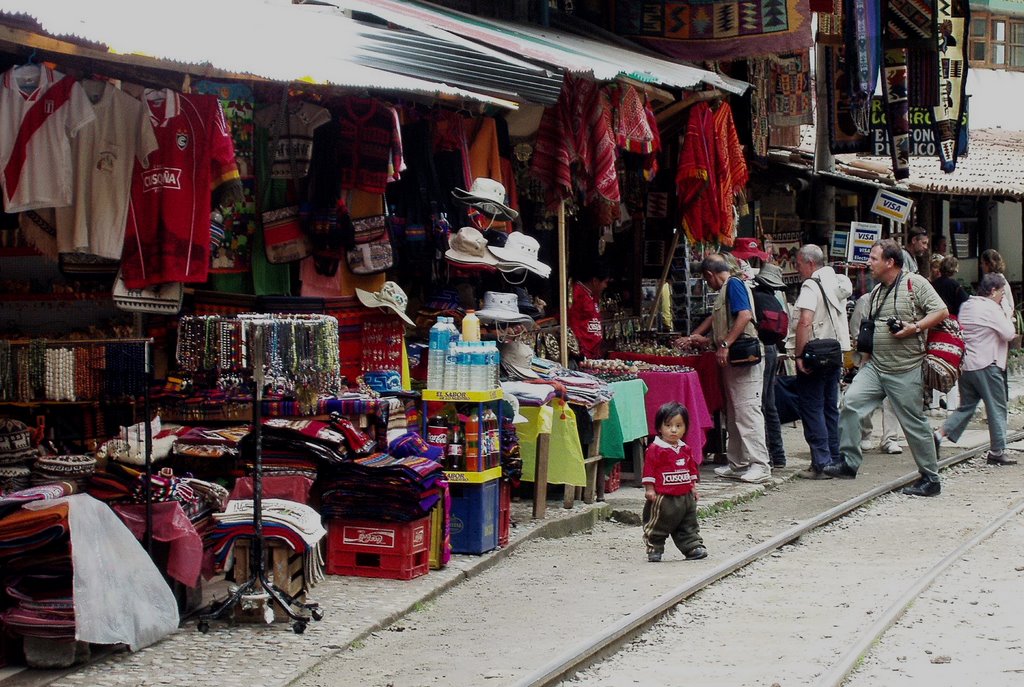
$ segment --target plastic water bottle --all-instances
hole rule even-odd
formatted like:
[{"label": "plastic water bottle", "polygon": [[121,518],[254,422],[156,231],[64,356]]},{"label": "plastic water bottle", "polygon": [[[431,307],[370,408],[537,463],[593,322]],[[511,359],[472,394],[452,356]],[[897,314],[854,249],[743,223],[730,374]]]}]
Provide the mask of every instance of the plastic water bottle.
[{"label": "plastic water bottle", "polygon": [[448,390],[454,390],[458,389],[458,380],[457,376],[458,364],[458,343],[453,338],[449,343],[445,358],[443,374],[443,389]]},{"label": "plastic water bottle", "polygon": [[470,391],[472,358],[471,349],[468,343],[464,341],[457,347],[457,356],[456,389],[460,391]]},{"label": "plastic water bottle", "polygon": [[445,359],[451,334],[444,317],[439,317],[436,323],[431,328],[429,332],[428,363],[427,388],[432,389],[443,389]]},{"label": "plastic water bottle", "polygon": [[470,388],[475,391],[482,391],[487,389],[489,380],[488,373],[487,348],[484,342],[471,342],[471,373]]},{"label": "plastic water bottle", "polygon": [[480,322],[474,310],[467,310],[462,322],[462,337],[463,341],[472,342],[480,342]]},{"label": "plastic water bottle", "polygon": [[500,383],[500,353],[496,342],[490,341],[486,343],[487,351],[487,377],[488,389],[495,389],[499,387]]}]

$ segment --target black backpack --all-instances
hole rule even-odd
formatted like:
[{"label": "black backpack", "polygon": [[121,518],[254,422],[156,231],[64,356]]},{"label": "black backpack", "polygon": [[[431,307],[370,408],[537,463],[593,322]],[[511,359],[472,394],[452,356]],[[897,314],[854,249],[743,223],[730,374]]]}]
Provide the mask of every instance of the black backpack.
[{"label": "black backpack", "polygon": [[785,340],[789,329],[789,318],[786,309],[776,296],[772,288],[756,283],[752,286],[754,313],[758,337],[764,344],[775,345]]}]

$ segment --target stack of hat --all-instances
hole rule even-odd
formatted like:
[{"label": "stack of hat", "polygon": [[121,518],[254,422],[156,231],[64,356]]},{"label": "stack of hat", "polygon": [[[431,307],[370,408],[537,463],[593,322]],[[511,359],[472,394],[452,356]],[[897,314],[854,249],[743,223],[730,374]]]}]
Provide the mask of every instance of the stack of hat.
[{"label": "stack of hat", "polygon": [[539,379],[539,375],[533,368],[534,351],[529,345],[521,341],[510,341],[502,345],[500,352],[502,369],[510,379]]},{"label": "stack of hat", "polygon": [[61,481],[84,484],[84,480],[95,472],[96,460],[92,455],[45,455],[36,460],[32,469],[32,483],[39,484]]},{"label": "stack of hat", "polygon": [[3,417],[0,421],[0,491],[6,492],[18,490],[29,486],[30,470],[29,466],[36,458],[38,454],[36,449],[32,447],[31,440],[32,430],[21,421]]}]

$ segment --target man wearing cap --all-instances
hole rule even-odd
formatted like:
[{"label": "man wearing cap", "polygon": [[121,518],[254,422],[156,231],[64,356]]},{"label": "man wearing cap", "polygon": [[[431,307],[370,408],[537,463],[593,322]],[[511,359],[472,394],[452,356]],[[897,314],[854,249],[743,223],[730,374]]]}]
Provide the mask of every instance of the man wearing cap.
[{"label": "man wearing cap", "polygon": [[714,469],[719,477],[737,479],[751,483],[762,483],[771,477],[761,401],[764,369],[763,361],[747,366],[734,366],[729,364],[728,357],[729,347],[742,335],[758,337],[753,322],[753,304],[751,290],[740,278],[732,278],[727,263],[719,256],[704,258],[701,268],[704,279],[710,289],[718,292],[711,315],[695,329],[691,336],[680,338],[676,344],[684,346],[690,344],[705,345],[709,340],[703,335],[710,331],[716,348],[724,393],[728,438],[727,453],[728,465]]},{"label": "man wearing cap", "polygon": [[590,265],[578,275],[573,287],[572,296],[572,304],[569,309],[568,316],[569,325],[579,344],[581,354],[588,359],[598,359],[603,357],[603,327],[599,309],[600,299],[610,280],[606,267],[599,263]]},{"label": "man wearing cap", "polygon": [[852,285],[846,276],[836,274],[832,267],[825,265],[824,253],[818,245],[806,244],[799,249],[796,258],[797,269],[804,280],[796,304],[798,315],[793,326],[795,334],[794,353],[797,369],[797,406],[802,422],[804,435],[811,452],[811,466],[796,476],[807,479],[831,479],[824,471],[825,466],[840,459],[838,423],[839,419],[839,383],[843,367],[812,369],[804,363],[803,356],[806,345],[812,340],[825,339],[837,339],[843,352],[851,349],[850,336],[846,315],[846,299],[852,292]]},{"label": "man wearing cap", "polygon": [[[772,467],[785,467],[787,460],[782,435],[781,424],[775,403],[775,385],[777,373],[778,349],[773,345],[764,345],[764,369],[761,400],[763,413],[765,420],[765,436]],[[769,264],[772,256],[763,249],[761,243],[755,238],[742,238],[736,240],[731,254],[739,260],[749,261],[755,258],[762,262],[762,266],[754,280],[753,289],[770,292],[786,308],[785,298],[777,295],[786,288],[782,278],[782,271],[777,265]]]}]

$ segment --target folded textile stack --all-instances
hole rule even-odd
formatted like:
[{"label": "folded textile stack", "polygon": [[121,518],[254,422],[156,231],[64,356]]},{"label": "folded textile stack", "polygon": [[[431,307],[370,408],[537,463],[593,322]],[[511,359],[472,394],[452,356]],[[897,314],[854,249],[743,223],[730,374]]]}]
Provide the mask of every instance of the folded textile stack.
[{"label": "folded textile stack", "polygon": [[61,481],[45,485],[35,486],[9,493],[0,499],[0,519],[13,510],[18,510],[25,503],[33,501],[55,499],[70,495],[78,491],[77,486],[69,482]]},{"label": "folded textile stack", "polygon": [[[262,526],[265,539],[281,541],[300,554],[314,547],[327,534],[321,523],[321,516],[309,506],[284,499],[264,499],[262,503]],[[214,556],[218,566],[223,565],[236,539],[243,537],[250,538],[254,535],[253,500],[230,500],[224,512],[213,514],[216,525],[210,536],[214,544]]]},{"label": "folded textile stack", "polygon": [[[68,515],[69,508],[66,502],[41,510],[16,509],[0,519],[0,582],[13,606],[0,613],[0,624],[8,631],[18,635],[70,641],[74,639],[76,629],[72,588],[72,571]],[[41,493],[10,497],[24,501],[47,497]],[[53,489],[46,494],[56,494]]]},{"label": "folded textile stack", "polygon": [[415,455],[400,457],[379,453],[371,456],[355,459],[333,467],[320,479],[323,485],[322,510],[324,517],[364,520],[408,522],[426,516],[440,498],[437,482],[443,478],[442,465],[428,458]]}]

